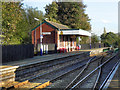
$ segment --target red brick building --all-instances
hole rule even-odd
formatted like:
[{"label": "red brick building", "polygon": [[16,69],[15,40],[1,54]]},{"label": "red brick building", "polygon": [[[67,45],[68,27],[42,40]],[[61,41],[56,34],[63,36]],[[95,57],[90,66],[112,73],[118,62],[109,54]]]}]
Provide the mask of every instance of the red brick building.
[{"label": "red brick building", "polygon": [[43,40],[42,43],[44,45],[48,45],[48,50],[51,51],[58,50],[62,48],[64,48],[68,51],[74,51],[76,47],[76,37],[81,36],[90,36],[92,35],[88,32],[83,30],[77,29],[71,29],[69,28],[65,25],[60,24],[46,20],[43,21],[45,22],[43,22],[37,26],[33,29],[32,30],[32,45],[33,43],[35,47],[39,45],[40,43],[40,26],[42,29]]}]

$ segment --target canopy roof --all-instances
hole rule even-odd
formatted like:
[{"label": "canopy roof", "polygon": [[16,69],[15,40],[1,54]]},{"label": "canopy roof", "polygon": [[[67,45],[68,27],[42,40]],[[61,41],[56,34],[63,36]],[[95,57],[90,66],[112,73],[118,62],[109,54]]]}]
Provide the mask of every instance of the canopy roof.
[{"label": "canopy roof", "polygon": [[46,20],[44,20],[44,21],[31,30],[32,31],[39,27],[41,25],[45,23],[50,26],[58,30],[65,29],[71,29],[69,28],[68,27],[68,26],[54,22]]},{"label": "canopy roof", "polygon": [[[62,33],[63,35],[80,35],[80,36],[91,36],[91,33],[87,31],[84,30],[81,30],[81,29],[66,29],[66,30],[59,30],[62,31]],[[61,32],[60,33],[61,33]]]},{"label": "canopy roof", "polygon": [[65,25],[54,22],[46,20],[43,20],[45,21],[41,23],[34,28],[33,27],[32,31],[36,29],[37,27],[41,27],[39,26],[45,23],[48,25],[49,25],[54,28],[58,30],[58,31],[62,31],[63,35],[74,35],[87,36],[91,36],[91,33],[87,31],[80,29],[71,29],[69,28]]}]

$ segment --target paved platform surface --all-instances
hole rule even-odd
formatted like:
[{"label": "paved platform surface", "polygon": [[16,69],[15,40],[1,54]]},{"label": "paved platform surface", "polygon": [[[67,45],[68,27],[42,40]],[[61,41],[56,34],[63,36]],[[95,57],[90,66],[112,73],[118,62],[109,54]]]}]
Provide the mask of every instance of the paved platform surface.
[{"label": "paved platform surface", "polygon": [[14,61],[1,64],[3,65],[16,66],[23,66],[32,64],[42,62],[51,60],[60,58],[69,56],[79,54],[84,52],[82,51],[72,51],[74,52],[62,53],[51,54],[40,56],[34,56],[33,58],[23,59],[25,60]]},{"label": "paved platform surface", "polygon": [[40,56],[35,56],[32,58],[25,59],[23,60],[15,61],[4,63],[2,63],[2,65],[6,65],[11,66],[9,65],[14,66],[20,66],[20,67],[28,65],[42,62],[51,60],[60,58],[69,56],[79,54],[85,52],[91,51],[105,49],[103,48],[98,48],[96,49],[82,50],[76,51],[65,53],[61,53],[51,54]]}]

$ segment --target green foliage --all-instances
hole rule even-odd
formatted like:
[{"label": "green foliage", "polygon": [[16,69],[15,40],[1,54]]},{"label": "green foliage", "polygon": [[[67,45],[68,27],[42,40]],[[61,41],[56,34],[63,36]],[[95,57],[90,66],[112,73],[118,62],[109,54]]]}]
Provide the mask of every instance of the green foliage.
[{"label": "green foliage", "polygon": [[79,44],[80,43],[79,38],[78,36],[76,39],[76,43]]},{"label": "green foliage", "polygon": [[4,36],[4,40],[3,43],[6,44],[20,44],[20,39],[17,35],[16,32],[17,34],[17,29],[16,24],[20,21],[22,17],[21,12],[22,8],[21,10],[22,4],[19,2],[2,2],[2,32],[5,37]]},{"label": "green foliage", "polygon": [[[39,22],[42,21],[43,17],[43,13],[40,11],[36,9],[38,8],[26,7],[28,8],[24,9],[22,13],[23,17],[21,21],[21,22],[18,23],[17,26],[19,30],[19,35],[22,39],[21,43],[31,43],[31,30],[36,26],[41,23]],[[39,19],[41,21],[35,21],[34,19],[35,17]]]},{"label": "green foliage", "polygon": [[70,27],[71,28],[78,29],[89,30],[91,29],[90,20],[87,14],[85,14],[85,10],[86,6],[81,2],[53,2],[52,4],[46,5],[45,9],[46,11],[46,15],[44,15],[48,18],[49,18],[50,21],[54,21],[59,22]]},{"label": "green foliage", "polygon": [[38,10],[37,9],[37,8],[28,7],[24,9],[23,10],[22,3],[20,2],[2,2],[2,34],[4,35],[3,44],[22,44],[31,43],[31,29],[32,29],[37,25],[41,23],[39,21],[35,21],[34,19],[35,17],[41,20],[42,22],[43,17],[44,17],[42,12]]},{"label": "green foliage", "polygon": [[98,36],[97,35],[93,35],[91,38],[91,43],[94,43],[92,44],[97,43],[99,42]]},{"label": "green foliage", "polygon": [[106,46],[110,46],[111,45],[115,47],[118,46],[118,35],[113,33],[114,32],[110,32],[105,34],[104,33],[101,35],[101,39],[102,43],[106,44],[104,45]]},{"label": "green foliage", "polygon": [[118,45],[120,49],[120,33],[118,33]]},{"label": "green foliage", "polygon": [[61,23],[57,21],[58,19],[57,15],[58,9],[58,4],[56,2],[52,2],[52,4],[46,5],[45,10],[46,11],[45,18],[46,16],[49,20],[50,21]]},{"label": "green foliage", "polygon": [[90,41],[89,37],[80,37],[81,39],[80,44],[86,44],[90,43],[89,39]]},{"label": "green foliage", "polygon": [[[43,12],[37,9],[37,8],[28,7],[24,10],[26,11],[27,22],[29,23],[30,29],[32,29],[39,24],[41,23],[39,22],[43,22],[42,21],[44,18]],[[41,21],[38,21],[34,20],[34,18],[37,18]]]}]

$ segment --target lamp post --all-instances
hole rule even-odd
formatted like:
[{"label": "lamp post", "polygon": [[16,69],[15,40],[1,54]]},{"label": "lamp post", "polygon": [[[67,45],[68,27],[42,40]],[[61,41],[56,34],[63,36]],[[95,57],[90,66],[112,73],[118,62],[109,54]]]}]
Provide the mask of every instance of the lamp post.
[{"label": "lamp post", "polygon": [[101,40],[99,40],[99,48],[101,48]]},{"label": "lamp post", "polygon": [[[43,54],[42,49],[42,37],[43,39],[42,30],[42,25],[40,25],[40,56],[44,55]],[[37,21],[40,21],[41,24],[41,21],[39,19],[35,18],[33,18]]]},{"label": "lamp post", "polygon": [[[42,37],[43,39],[42,30],[42,25],[41,25],[40,26],[40,53],[41,57],[43,55],[42,44]],[[40,24],[42,23],[41,22],[38,18],[34,18],[34,20],[39,21],[40,21]],[[43,20],[49,19],[47,18]]]},{"label": "lamp post", "polygon": [[81,39],[82,38],[78,37],[79,41],[79,49],[81,49],[81,45],[80,44]]},{"label": "lamp post", "polygon": [[91,34],[89,38],[90,38],[90,50],[91,48],[91,38],[92,34],[90,30],[90,34]]}]

